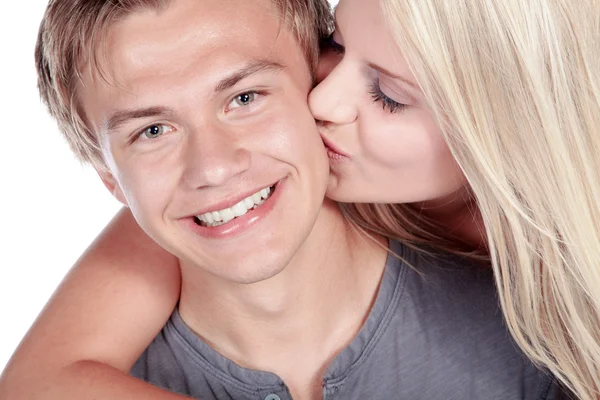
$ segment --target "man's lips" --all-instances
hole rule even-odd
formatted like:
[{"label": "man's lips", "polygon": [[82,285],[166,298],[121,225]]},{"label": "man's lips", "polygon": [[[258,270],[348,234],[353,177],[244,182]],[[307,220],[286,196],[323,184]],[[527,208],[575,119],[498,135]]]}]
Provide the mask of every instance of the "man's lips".
[{"label": "man's lips", "polygon": [[229,218],[221,218],[215,226],[210,221],[200,220],[196,216],[184,218],[179,220],[186,229],[201,237],[216,239],[222,239],[235,236],[250,229],[268,216],[275,207],[285,188],[286,177],[274,184],[274,189],[266,199],[256,209],[248,210],[245,214]]},{"label": "man's lips", "polygon": [[227,199],[210,205],[205,207],[191,215],[185,216],[187,217],[205,214],[206,212],[216,211],[232,207],[238,203],[242,200],[266,187],[273,187],[280,181],[276,181],[266,185],[257,187],[258,188],[248,190],[240,194],[230,197]]}]

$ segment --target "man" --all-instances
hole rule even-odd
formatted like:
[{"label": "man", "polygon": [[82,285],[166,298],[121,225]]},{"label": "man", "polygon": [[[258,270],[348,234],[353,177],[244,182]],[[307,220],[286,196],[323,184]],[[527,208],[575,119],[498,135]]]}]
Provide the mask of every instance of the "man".
[{"label": "man", "polygon": [[[42,77],[42,92],[74,148],[96,167],[107,188],[130,209],[144,232],[181,260],[182,285],[178,310],[133,368],[132,374],[164,388],[204,399],[338,399],[545,398],[550,385],[549,378],[535,370],[515,349],[503,327],[490,274],[456,264],[458,260],[422,256],[394,242],[391,249],[420,270],[426,279],[384,249],[385,239],[370,240],[348,226],[334,203],[324,199],[329,164],[307,104],[318,29],[309,19],[280,18],[291,10],[272,0],[190,0],[121,2],[120,6],[101,1],[63,0],[61,13],[69,12],[69,27],[51,16],[43,23],[42,40],[65,35],[77,40],[49,43],[40,59],[48,62]],[[315,3],[296,1],[292,13]],[[303,24],[311,25],[312,35],[303,35]]]}]

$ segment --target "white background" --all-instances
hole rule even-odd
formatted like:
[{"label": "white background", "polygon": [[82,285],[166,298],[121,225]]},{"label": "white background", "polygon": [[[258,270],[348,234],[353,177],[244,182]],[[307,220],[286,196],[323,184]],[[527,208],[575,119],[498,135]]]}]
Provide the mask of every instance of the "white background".
[{"label": "white background", "polygon": [[81,165],[74,157],[38,98],[33,55],[38,26],[46,6],[47,0],[4,1],[0,15],[0,292],[0,371],[4,368],[10,356],[58,284],[81,253],[120,207],[103,186],[93,169]]}]

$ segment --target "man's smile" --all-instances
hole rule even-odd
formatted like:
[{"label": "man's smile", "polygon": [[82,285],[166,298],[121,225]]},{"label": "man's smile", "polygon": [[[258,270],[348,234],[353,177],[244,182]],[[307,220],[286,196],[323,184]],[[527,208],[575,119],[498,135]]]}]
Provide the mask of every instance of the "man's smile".
[{"label": "man's smile", "polygon": [[180,220],[186,227],[197,235],[207,238],[225,238],[238,235],[246,231],[267,217],[277,204],[281,196],[285,191],[285,184],[288,178],[284,178],[276,183],[254,191],[254,193],[236,197],[211,206],[206,210],[189,217],[185,217]]},{"label": "man's smile", "polygon": [[254,210],[261,206],[270,196],[276,185],[273,185],[262,189],[258,191],[238,202],[233,206],[213,211],[209,211],[195,217],[196,223],[202,226],[209,227],[214,227],[222,225],[238,217],[243,216],[249,212]]}]

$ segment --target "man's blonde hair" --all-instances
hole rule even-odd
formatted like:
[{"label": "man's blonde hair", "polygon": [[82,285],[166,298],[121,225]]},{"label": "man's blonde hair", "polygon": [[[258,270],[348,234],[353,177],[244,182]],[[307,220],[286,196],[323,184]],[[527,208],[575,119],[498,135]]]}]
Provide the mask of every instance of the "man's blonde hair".
[{"label": "man's blonde hair", "polygon": [[[600,0],[509,0],[380,0],[383,14],[399,48],[405,56],[442,130],[449,147],[465,175],[485,225],[490,258],[495,272],[500,302],[508,325],[515,339],[529,357],[552,372],[582,400],[599,399],[600,381]],[[350,205],[345,208],[347,214],[362,228],[417,243],[439,244],[448,249],[455,245],[431,219],[422,224],[418,212],[405,205]]]},{"label": "man's blonde hair", "polygon": [[[56,120],[60,130],[64,135],[73,151],[80,160],[92,163],[97,168],[104,168],[98,138],[88,125],[77,98],[77,88],[81,78],[81,67],[88,64],[94,72],[102,74],[101,68],[97,61],[96,55],[102,43],[106,31],[115,21],[143,8],[161,9],[169,6],[172,0],[50,0],[40,27],[35,53],[39,92],[50,113]],[[309,67],[314,71],[319,57],[319,40],[328,35],[333,25],[328,0],[271,0],[280,13],[285,26],[291,29],[303,51]]]}]

